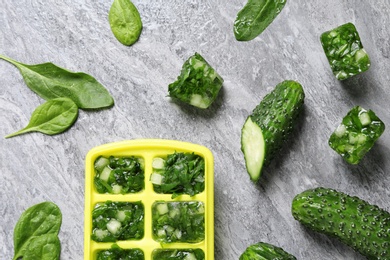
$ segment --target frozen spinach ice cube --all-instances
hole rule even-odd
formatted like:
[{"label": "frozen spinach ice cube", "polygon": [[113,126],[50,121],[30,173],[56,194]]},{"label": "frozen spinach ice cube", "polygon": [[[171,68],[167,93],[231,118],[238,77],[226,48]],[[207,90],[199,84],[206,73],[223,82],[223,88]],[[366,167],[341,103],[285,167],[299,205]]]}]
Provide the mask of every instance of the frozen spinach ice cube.
[{"label": "frozen spinach ice cube", "polygon": [[204,109],[208,108],[216,98],[223,84],[223,80],[219,74],[212,68],[200,54],[196,53],[188,59],[183,65],[181,72],[176,81],[170,84],[168,88],[169,96],[196,107]]},{"label": "frozen spinach ice cube", "polygon": [[320,39],[327,58],[334,74],[338,80],[343,80],[368,70],[370,66],[370,60],[368,55],[364,49],[355,26],[351,23],[347,23],[329,31],[323,33]]},{"label": "frozen spinach ice cube", "polygon": [[330,147],[338,153],[350,164],[358,164],[367,152],[371,149],[375,142],[385,130],[385,125],[375,114],[372,110],[366,110],[360,106],[356,106],[351,110],[348,113],[343,119],[341,124],[336,129],[330,137],[329,142]]}]

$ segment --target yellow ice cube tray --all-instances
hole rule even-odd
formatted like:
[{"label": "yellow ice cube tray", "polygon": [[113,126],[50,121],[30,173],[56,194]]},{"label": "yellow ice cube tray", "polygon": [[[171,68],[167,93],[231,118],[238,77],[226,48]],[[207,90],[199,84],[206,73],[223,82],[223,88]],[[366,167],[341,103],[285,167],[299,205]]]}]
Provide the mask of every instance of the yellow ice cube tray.
[{"label": "yellow ice cube tray", "polygon": [[[99,251],[111,248],[114,242],[96,242],[91,239],[92,229],[92,211],[97,203],[105,202],[109,200],[115,202],[132,202],[141,201],[144,207],[144,237],[139,240],[132,240],[118,241],[115,243],[124,249],[140,249],[144,252],[145,260],[152,260],[152,252],[156,249],[194,249],[198,248],[203,250],[205,254],[205,260],[214,260],[214,161],[213,156],[210,150],[203,146],[181,141],[154,139],[141,139],[111,143],[96,147],[90,150],[86,157],[85,167],[85,186],[84,255],[85,260],[95,260]],[[185,201],[199,201],[204,203],[205,211],[205,236],[203,241],[196,243],[185,243],[181,242],[169,243],[161,243],[154,240],[152,232],[152,204],[158,201],[174,202]],[[167,158],[166,156],[175,152],[194,153],[204,158],[205,164],[205,191],[194,196],[181,195],[172,200],[172,194],[161,194],[154,192],[153,185],[149,180],[152,173],[152,162],[155,157]],[[134,156],[143,159],[145,176],[145,189],[137,193],[121,194],[99,194],[94,186],[94,178],[95,174],[94,163],[99,156],[113,156],[117,157],[130,156]]]}]

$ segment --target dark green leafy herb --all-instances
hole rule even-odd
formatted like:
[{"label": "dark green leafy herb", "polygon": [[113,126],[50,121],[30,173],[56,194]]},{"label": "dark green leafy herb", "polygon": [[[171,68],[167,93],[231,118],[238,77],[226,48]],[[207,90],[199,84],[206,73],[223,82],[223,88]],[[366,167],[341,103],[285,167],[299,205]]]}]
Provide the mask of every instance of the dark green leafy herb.
[{"label": "dark green leafy herb", "polygon": [[120,248],[117,244],[112,244],[111,249],[99,251],[97,254],[97,259],[95,260],[144,260],[144,254],[142,250],[138,249],[124,249]]},{"label": "dark green leafy herb", "polygon": [[376,115],[372,110],[366,110],[360,106],[356,106],[348,112],[348,113],[343,119],[341,124],[336,129],[329,139],[329,143],[330,147],[343,157],[345,161],[351,164],[358,164],[364,156],[373,146],[377,139],[381,136],[385,129],[385,125]]},{"label": "dark green leafy herb", "polygon": [[95,162],[95,176],[94,181],[96,189],[100,193],[107,193],[120,194],[133,193],[141,191],[144,187],[144,173],[143,164],[140,158],[132,157],[118,157],[110,156],[109,158],[105,157],[99,157]]},{"label": "dark green leafy herb", "polygon": [[[154,189],[157,193],[172,194],[172,199],[182,194],[186,194],[193,196],[204,191],[205,185],[205,165],[204,158],[193,153],[175,153],[167,156],[167,158],[164,162],[163,168],[159,169],[153,168],[154,171],[151,177]],[[160,176],[161,181],[155,181],[156,176]],[[161,157],[157,159],[163,160]]]},{"label": "dark green leafy herb", "polygon": [[202,249],[158,249],[153,251],[153,260],[185,260],[189,259],[194,260],[203,260],[205,259],[205,255]]},{"label": "dark green leafy herb", "polygon": [[49,100],[60,97],[66,97],[72,99],[80,109],[92,109],[109,107],[113,105],[114,103],[113,99],[109,93],[96,79],[89,75],[84,73],[76,73],[59,67],[51,63],[46,63],[34,65],[27,65],[16,61],[4,56],[0,55],[0,59],[8,61],[19,69],[28,87],[44,99]]},{"label": "dark green leafy herb", "polygon": [[51,260],[56,260],[60,258],[60,251],[61,247],[60,245],[60,241],[57,234],[45,234],[47,235],[42,235],[35,238],[31,240],[25,253],[22,259]]},{"label": "dark green leafy herb", "polygon": [[281,11],[286,4],[286,0],[248,0],[247,4],[244,7],[237,15],[234,25],[234,35],[238,41],[248,41],[253,39],[262,33],[272,22]]},{"label": "dark green leafy herb", "polygon": [[370,66],[370,60],[368,55],[365,51],[362,44],[358,33],[355,26],[351,23],[347,23],[336,28],[321,35],[321,42],[326,55],[333,72],[337,79],[343,80],[368,70]]},{"label": "dark green leafy herb", "polygon": [[114,202],[109,201],[97,204],[92,213],[92,240],[99,242],[114,242],[118,240],[141,239],[144,234],[144,208],[142,202]]},{"label": "dark green leafy herb", "polygon": [[197,201],[193,201],[189,202],[158,202],[154,203],[152,210],[153,234],[155,240],[161,242],[169,243],[176,242],[182,242],[195,243],[204,240],[205,234],[205,214],[204,203]]},{"label": "dark green leafy herb", "polygon": [[142,29],[142,23],[140,15],[137,9],[134,5],[130,0],[114,0],[109,12],[109,20],[112,32],[119,42],[125,45],[131,45],[135,43],[138,39],[141,33]]},{"label": "dark green leafy herb", "polygon": [[28,259],[40,259],[49,260],[59,259],[60,245],[57,236],[59,232],[62,220],[62,215],[60,210],[53,202],[44,202],[33,206],[23,212],[16,225],[14,231],[14,255],[13,260],[21,258]]},{"label": "dark green leafy herb", "polygon": [[206,61],[200,54],[196,53],[188,59],[183,65],[181,73],[175,82],[170,84],[168,88],[169,96],[199,108],[207,109],[216,98],[223,84],[223,80],[211,66]]},{"label": "dark green leafy herb", "polygon": [[239,260],[264,260],[268,259],[277,260],[296,260],[296,257],[288,253],[281,248],[267,243],[261,242],[248,246],[246,249],[240,257]]},{"label": "dark green leafy herb", "polygon": [[29,124],[24,128],[12,134],[5,136],[7,138],[22,134],[29,132],[40,132],[49,135],[53,135],[61,133],[71,127],[77,118],[78,114],[78,108],[76,104],[70,99],[66,98],[55,98],[57,99],[50,100],[43,104],[37,107],[35,111],[32,114]]}]

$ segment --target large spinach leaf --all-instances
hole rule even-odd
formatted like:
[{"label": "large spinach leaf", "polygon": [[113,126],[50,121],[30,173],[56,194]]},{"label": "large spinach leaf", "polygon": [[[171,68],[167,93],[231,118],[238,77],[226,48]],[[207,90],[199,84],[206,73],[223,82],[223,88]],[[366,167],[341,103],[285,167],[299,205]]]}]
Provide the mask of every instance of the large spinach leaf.
[{"label": "large spinach leaf", "polygon": [[46,234],[33,238],[29,244],[27,249],[24,254],[23,259],[38,260],[54,260],[59,259],[61,247],[59,237],[55,234]]},{"label": "large spinach leaf", "polygon": [[107,90],[93,77],[87,74],[79,72],[73,72],[59,67],[51,63],[46,63],[34,65],[29,65],[21,63],[0,54],[0,59],[8,61],[19,69],[28,87],[44,99],[48,100],[60,97],[67,97],[73,100],[80,109],[92,109],[108,107],[113,105],[114,103],[113,99]]},{"label": "large spinach leaf", "polygon": [[77,118],[78,114],[78,107],[71,99],[67,98],[57,98],[48,101],[45,103],[37,107],[35,111],[32,114],[29,124],[24,128],[14,133],[5,137],[7,138],[29,132],[39,132],[50,135],[58,134],[68,129],[74,123]]},{"label": "large spinach leaf", "polygon": [[286,3],[287,0],[248,0],[247,4],[244,7],[237,15],[237,17],[234,23],[234,32],[235,36],[238,41],[248,41],[253,39],[262,33],[272,22],[281,11]]},{"label": "large spinach leaf", "polygon": [[[44,202],[35,205],[23,212],[16,225],[14,231],[14,255],[13,260],[15,260],[26,256],[27,259],[40,259],[38,258],[28,258],[27,256],[38,256],[39,254],[48,256],[54,256],[55,252],[59,251],[59,244],[52,237],[48,237],[49,234],[56,236],[58,235],[62,221],[62,215],[58,206],[51,202]],[[48,249],[54,250],[52,254],[47,253]],[[40,258],[43,259],[57,259],[55,258]]]},{"label": "large spinach leaf", "polygon": [[116,38],[120,42],[125,45],[131,45],[135,43],[138,39],[141,33],[142,29],[142,23],[140,15],[137,9],[134,5],[130,0],[114,0],[109,12],[109,22],[113,33]]}]

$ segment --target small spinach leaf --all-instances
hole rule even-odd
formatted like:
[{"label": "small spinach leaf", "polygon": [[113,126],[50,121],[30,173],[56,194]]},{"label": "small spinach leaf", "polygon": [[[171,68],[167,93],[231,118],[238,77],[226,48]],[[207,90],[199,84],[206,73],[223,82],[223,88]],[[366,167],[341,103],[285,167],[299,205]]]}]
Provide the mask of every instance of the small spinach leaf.
[{"label": "small spinach leaf", "polygon": [[237,15],[237,17],[234,23],[234,30],[235,38],[239,41],[248,41],[253,39],[262,33],[272,22],[281,11],[285,5],[287,0],[248,0],[247,4],[244,7]]},{"label": "small spinach leaf", "polygon": [[80,109],[92,109],[108,107],[112,106],[114,103],[113,99],[107,90],[93,77],[87,74],[79,72],[76,73],[59,67],[51,63],[46,63],[34,65],[29,65],[21,63],[7,57],[0,55],[0,58],[11,63],[19,69],[28,87],[44,99],[48,100],[60,97],[67,97],[73,100]]},{"label": "small spinach leaf", "polygon": [[66,98],[55,98],[57,99],[50,100],[43,104],[37,107],[35,111],[32,114],[29,124],[24,128],[12,134],[6,136],[6,138],[12,137],[18,135],[29,132],[33,132],[35,131],[50,135],[58,134],[68,129],[74,123],[77,118],[78,114],[78,108],[76,104],[70,99]]},{"label": "small spinach leaf", "polygon": [[54,260],[59,259],[61,247],[59,237],[55,234],[45,234],[47,235],[43,235],[33,238],[29,244],[27,249],[24,254],[23,259],[29,259],[50,260]]},{"label": "small spinach leaf", "polygon": [[[62,221],[62,215],[58,206],[51,202],[43,202],[35,205],[23,212],[16,225],[14,231],[14,256],[13,260],[19,259],[19,258],[24,256],[30,249],[30,244],[38,237],[50,234],[57,236],[59,232]],[[42,247],[46,245],[43,241],[50,241],[50,244],[55,245],[56,243],[50,238],[41,238],[34,242],[33,246]],[[25,259],[31,259],[30,257]]]},{"label": "small spinach leaf", "polygon": [[131,45],[135,43],[138,39],[141,33],[142,29],[142,23],[140,15],[137,9],[134,5],[130,0],[114,0],[109,12],[109,22],[113,33],[116,38],[120,42],[125,45]]}]

